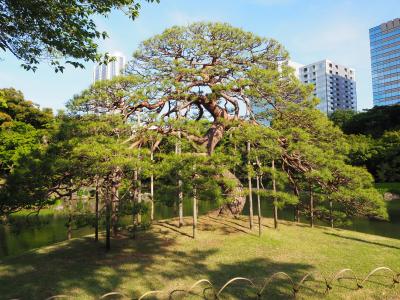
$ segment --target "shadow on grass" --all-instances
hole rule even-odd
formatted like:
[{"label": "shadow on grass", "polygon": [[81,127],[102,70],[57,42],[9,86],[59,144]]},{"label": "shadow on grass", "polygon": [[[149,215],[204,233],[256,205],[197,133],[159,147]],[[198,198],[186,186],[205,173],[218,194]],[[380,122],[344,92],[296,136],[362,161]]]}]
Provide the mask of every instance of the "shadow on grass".
[{"label": "shadow on grass", "polygon": [[153,226],[157,226],[162,227],[169,230],[174,231],[174,232],[187,237],[192,238],[192,236],[188,234],[183,231],[179,230],[179,227],[173,225],[167,222],[158,222],[153,224],[155,225]]},{"label": "shadow on grass", "polygon": [[[139,233],[136,240],[121,237],[112,240],[112,248],[110,252],[105,252],[103,242],[96,243],[90,238],[75,239],[21,255],[0,260],[0,298],[9,299],[15,298],[24,299],[43,299],[60,294],[66,294],[73,298],[93,298],[98,299],[103,294],[115,291],[122,292],[130,297],[139,297],[144,291],[164,289],[171,286],[170,282],[174,280],[174,299],[178,299],[183,294],[178,290],[187,289],[196,281],[205,278],[211,281],[217,290],[230,279],[236,276],[243,276],[252,279],[259,289],[263,284],[265,278],[277,271],[284,271],[291,275],[297,281],[311,269],[310,265],[293,263],[275,262],[266,258],[257,258],[231,263],[218,258],[214,264],[207,260],[212,256],[214,260],[219,254],[219,249],[215,248],[201,249],[201,244],[189,250],[180,250],[177,240],[171,237],[173,233],[170,228],[166,229],[156,229]],[[256,290],[243,282],[235,282],[224,290],[221,294],[221,299],[257,299]],[[270,297],[286,299],[291,295],[291,286],[287,280],[276,279],[264,292],[265,298]],[[207,286],[197,287],[194,293],[207,298],[212,295],[211,291],[203,291]],[[190,285],[179,286],[182,280]],[[232,261],[229,257],[224,258]]]},{"label": "shadow on grass", "polygon": [[332,236],[341,238],[355,241],[359,242],[366,243],[383,247],[395,249],[400,249],[400,247],[391,245],[384,244],[382,243],[365,240],[353,237],[345,236],[334,233],[326,232],[323,233]]},{"label": "shadow on grass", "polygon": [[[140,241],[124,238],[113,239],[111,245],[111,251],[105,252],[103,242],[94,242],[92,238],[82,238],[56,244],[47,248],[42,248],[35,252],[31,251],[25,254],[0,260],[0,298],[5,299],[17,298],[24,299],[42,299],[62,293],[73,296],[83,291],[89,296],[96,298],[105,293],[117,290],[125,278],[133,273],[146,273],[155,263],[155,256],[160,253],[168,254],[169,248],[175,244],[173,239],[164,239],[154,233],[148,232],[142,237],[138,235]],[[130,264],[130,269],[125,268],[126,264]]]},{"label": "shadow on grass", "polygon": [[[161,274],[164,278],[173,279],[177,279],[191,274],[193,277],[193,283],[198,280],[205,279],[209,280],[213,285],[216,293],[231,279],[237,277],[244,277],[251,280],[254,286],[246,280],[237,280],[225,288],[220,294],[219,299],[259,299],[257,293],[271,275],[277,272],[287,272],[292,278],[296,284],[312,267],[306,264],[275,262],[269,259],[254,258],[256,259],[245,260],[235,263],[217,263],[214,265],[208,265],[200,260],[189,265],[180,265],[176,270],[166,270]],[[262,295],[262,299],[285,299],[292,298],[293,292],[292,285],[288,279],[283,277],[278,277],[267,286]],[[305,287],[302,291],[302,296],[310,294],[314,296],[324,290],[324,282],[321,282],[312,287]],[[206,285],[200,285],[192,292],[207,299],[214,299],[210,290],[208,296],[204,297],[204,289],[209,287]],[[202,257],[201,253],[197,253],[197,257]]]},{"label": "shadow on grass", "polygon": [[[235,219],[236,226],[224,218],[214,220],[208,217],[200,217],[199,226],[205,236],[210,231],[216,231],[215,235],[209,235],[210,242],[214,237],[218,241],[207,245],[208,241],[204,238],[191,242],[194,246],[189,247],[187,236],[191,226],[188,221],[186,226],[179,229],[168,222],[162,222],[162,226],[153,226],[151,230],[144,232],[138,232],[136,240],[121,237],[112,240],[112,250],[106,254],[103,243],[96,243],[90,238],[76,239],[14,257],[0,260],[0,298],[41,299],[60,294],[66,294],[78,298],[98,298],[102,295],[111,292],[122,292],[130,297],[137,298],[146,291],[161,290],[172,292],[173,299],[183,299],[185,292],[192,284],[201,279],[210,280],[216,292],[229,280],[235,277],[245,277],[251,280],[255,287],[245,280],[239,280],[226,287],[220,295],[219,299],[259,299],[257,293],[271,275],[277,272],[286,272],[296,284],[308,273],[314,270],[312,264],[280,261],[263,256],[243,255],[237,249],[233,246],[228,252],[222,253],[219,244],[226,242],[225,236],[230,233],[237,233],[238,238],[247,238],[249,252],[258,240],[249,237],[252,233],[244,230],[239,221]],[[261,299],[284,299],[293,298],[293,286],[287,278],[281,276],[274,279],[263,292]],[[297,295],[302,298],[322,298],[326,282],[317,276],[314,281],[306,282]],[[203,299],[214,299],[214,294],[206,285],[200,284],[191,292]],[[351,291],[356,290],[355,282],[350,278],[333,282],[335,292],[339,288]],[[330,235],[397,249],[396,247],[326,232]],[[368,282],[386,284],[386,277],[372,277]]]},{"label": "shadow on grass", "polygon": [[250,235],[255,235],[247,228],[242,225],[235,222],[230,221],[225,218],[221,218],[209,216],[208,215],[207,220],[216,223],[223,226],[220,228],[225,234],[234,233],[240,233],[238,232],[244,233]]}]

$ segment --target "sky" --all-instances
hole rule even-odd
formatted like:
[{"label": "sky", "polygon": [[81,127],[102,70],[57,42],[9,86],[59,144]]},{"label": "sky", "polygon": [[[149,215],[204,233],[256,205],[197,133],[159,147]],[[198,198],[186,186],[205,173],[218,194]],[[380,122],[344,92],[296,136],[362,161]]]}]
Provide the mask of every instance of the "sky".
[{"label": "sky", "polygon": [[[304,64],[309,64],[326,58],[336,62],[356,69],[358,111],[372,107],[372,91],[368,29],[384,22],[400,17],[400,0],[196,0],[161,0],[160,4],[143,3],[139,16],[134,22],[118,11],[112,13],[108,18],[96,17],[98,28],[109,33],[110,39],[99,41],[101,50],[111,53],[122,52],[128,59],[142,41],[174,25],[185,25],[198,21],[226,22],[261,36],[273,38],[282,43],[289,52],[292,60]],[[93,63],[85,63],[85,69],[76,69],[70,66],[61,74],[56,72],[44,61],[36,72],[26,71],[20,66],[21,62],[15,59],[11,54],[0,52],[0,88],[13,87],[22,91],[26,98],[44,107],[51,107],[56,111],[63,108],[68,100],[89,86],[92,82]]]}]

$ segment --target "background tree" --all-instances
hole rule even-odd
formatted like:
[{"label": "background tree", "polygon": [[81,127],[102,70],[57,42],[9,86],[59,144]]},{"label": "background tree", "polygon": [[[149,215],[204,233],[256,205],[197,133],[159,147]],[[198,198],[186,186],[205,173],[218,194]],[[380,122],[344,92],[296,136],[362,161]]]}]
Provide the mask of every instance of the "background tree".
[{"label": "background tree", "polygon": [[329,117],[346,133],[351,135],[347,138],[351,141],[348,160],[352,165],[359,166],[365,166],[374,176],[376,181],[383,182],[390,182],[399,181],[400,175],[397,159],[399,151],[399,142],[397,138],[400,127],[400,116],[399,118],[400,105],[376,107],[357,114],[353,114],[343,122],[338,122],[341,113],[334,113]]},{"label": "background tree", "polygon": [[17,121],[32,125],[35,129],[43,129],[47,127],[53,120],[53,115],[52,110],[48,108],[40,109],[39,105],[36,104],[31,101],[25,99],[23,93],[12,88],[6,88],[0,89],[1,99],[2,97],[2,102],[0,106],[0,125],[11,121]]},{"label": "background tree", "polygon": [[[355,114],[341,125],[340,122],[336,124],[341,127],[344,133],[349,134],[358,134],[369,135],[375,138],[379,138],[386,131],[400,130],[400,105],[394,105],[390,106],[377,106],[359,113]],[[330,118],[334,121],[341,112],[333,113]]]},{"label": "background tree", "polygon": [[350,122],[357,113],[357,112],[354,111],[349,109],[346,110],[342,109],[337,109],[339,110],[335,110],[332,114],[329,115],[329,119],[336,125],[343,129],[346,125],[346,127],[348,126],[348,122]]},{"label": "background tree", "polygon": [[[35,180],[33,175],[37,171],[42,170],[47,175],[46,169],[42,169],[41,165],[31,159],[34,158],[41,161],[48,145],[48,140],[55,123],[51,110],[47,109],[42,110],[30,101],[25,100],[22,93],[12,88],[0,89],[0,96],[1,100],[0,109],[0,215],[7,215],[20,209],[38,206],[40,208],[43,200],[37,195],[43,195],[43,190],[33,187]],[[32,188],[23,189],[28,185]],[[27,177],[24,179],[22,174]],[[28,170],[32,167],[32,171]]]}]

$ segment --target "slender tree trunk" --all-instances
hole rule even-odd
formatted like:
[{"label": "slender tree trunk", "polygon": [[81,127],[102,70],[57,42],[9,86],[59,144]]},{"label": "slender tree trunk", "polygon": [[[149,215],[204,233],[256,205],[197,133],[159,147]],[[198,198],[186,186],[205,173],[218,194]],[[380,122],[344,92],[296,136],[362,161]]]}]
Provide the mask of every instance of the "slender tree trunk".
[{"label": "slender tree trunk", "polygon": [[179,227],[182,227],[184,225],[183,214],[183,199],[182,184],[182,180],[179,180],[178,183],[178,191],[179,189],[178,196],[178,201],[179,217]]},{"label": "slender tree trunk", "polygon": [[[300,206],[301,205],[297,204],[294,209],[294,220],[296,223],[300,223]],[[299,196],[299,192],[297,187],[294,188],[294,192],[295,196],[299,199],[300,202]]]},{"label": "slender tree trunk", "polygon": [[69,241],[72,237],[72,192],[69,193],[68,204],[68,214],[67,231],[67,238]]},{"label": "slender tree trunk", "polygon": [[[253,229],[253,211],[252,192],[252,184],[250,171],[249,169],[248,178],[249,197],[249,213],[250,229]],[[247,143],[247,150],[248,156],[249,156],[250,156],[250,151],[251,148],[249,140]],[[248,166],[250,169],[250,157],[248,158]]]},{"label": "slender tree trunk", "polygon": [[111,196],[111,208],[112,214],[111,218],[112,228],[112,233],[115,238],[116,238],[118,229],[117,228],[117,210],[118,194],[117,196],[118,190],[117,183],[114,181],[113,180],[111,187],[111,192],[110,190]]},{"label": "slender tree trunk", "polygon": [[95,241],[97,242],[99,238],[98,236],[99,234],[99,189],[98,182],[96,183],[95,200]]},{"label": "slender tree trunk", "polygon": [[[154,219],[154,177],[153,170],[150,177],[150,185],[151,203],[150,220],[153,221]],[[151,154],[150,152],[151,158],[150,156],[151,160],[152,168],[153,166],[154,156],[153,143],[152,141],[151,146]]]},{"label": "slender tree trunk", "polygon": [[310,201],[309,205],[310,213],[310,226],[313,227],[314,227],[314,197],[312,189],[312,185],[310,182],[309,187],[309,191]]},{"label": "slender tree trunk", "polygon": [[260,178],[257,174],[256,178],[257,184],[257,197],[258,215],[258,221],[259,231],[259,235],[260,237],[262,233],[261,216],[262,218],[261,214],[260,193]]},{"label": "slender tree trunk", "polygon": [[111,195],[109,191],[107,190],[105,194],[105,204],[106,212],[105,210],[106,219],[105,217],[106,233],[106,250],[110,250],[111,248],[111,244],[110,240],[111,234],[111,216],[112,204]]},{"label": "slender tree trunk", "polygon": [[[184,225],[183,214],[183,195],[182,186],[183,184],[181,179],[178,179],[178,201],[179,221],[179,227],[181,227]],[[175,152],[179,155],[181,154],[181,146],[180,142],[181,136],[181,132],[179,129],[178,134],[179,141],[176,144]],[[178,172],[178,176],[180,177],[180,172]]]},{"label": "slender tree trunk", "polygon": [[[134,187],[133,195],[132,204],[134,207],[138,202],[138,171],[136,168],[133,175]],[[136,209],[134,209],[132,213],[132,219],[133,227],[134,229],[137,224],[138,220],[137,221],[138,217],[136,211]]]},{"label": "slender tree trunk", "polygon": [[273,215],[274,219],[274,228],[277,229],[278,227],[278,210],[276,200],[277,202],[276,193],[276,187],[275,170],[275,162],[276,161],[272,160],[272,172],[273,170],[272,183],[273,187],[274,199],[273,198],[274,202],[273,205],[274,211]]},{"label": "slender tree trunk", "polygon": [[296,214],[295,219],[296,223],[300,223],[300,207],[298,203],[295,208],[295,216]]},{"label": "slender tree trunk", "polygon": [[334,228],[333,212],[333,204],[332,200],[329,201],[330,211],[330,222],[331,228]]},{"label": "slender tree trunk", "polygon": [[193,237],[195,240],[197,233],[197,220],[198,216],[197,207],[197,189],[195,185],[193,188]]},{"label": "slender tree trunk", "polygon": [[[137,198],[137,202],[139,205],[140,208],[142,201],[142,200],[141,181],[140,177],[137,182],[138,182],[138,187]],[[142,216],[140,210],[139,213],[137,215],[137,221],[138,225],[142,223]]]}]

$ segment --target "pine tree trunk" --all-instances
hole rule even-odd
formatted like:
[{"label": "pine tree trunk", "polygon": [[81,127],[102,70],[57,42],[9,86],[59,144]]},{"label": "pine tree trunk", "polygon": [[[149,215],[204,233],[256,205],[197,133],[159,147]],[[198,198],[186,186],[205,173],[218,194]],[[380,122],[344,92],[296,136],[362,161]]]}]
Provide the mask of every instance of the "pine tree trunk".
[{"label": "pine tree trunk", "polygon": [[[249,169],[248,179],[249,197],[249,217],[250,229],[253,229],[253,211],[252,192],[252,183],[250,171]],[[250,155],[250,143],[248,140],[247,145],[247,150],[248,156]],[[250,168],[250,158],[249,156],[248,159],[248,165]]]},{"label": "pine tree trunk", "polygon": [[310,204],[309,202],[310,218],[310,226],[313,227],[314,227],[314,197],[312,189],[312,186],[310,182],[309,188]]},{"label": "pine tree trunk", "polygon": [[[141,180],[140,177],[137,182],[138,182],[137,195],[137,202],[139,205],[140,208],[142,201]],[[137,215],[137,221],[138,225],[142,223],[142,216],[140,211]]]},{"label": "pine tree trunk", "polygon": [[227,178],[236,182],[235,188],[227,188],[224,192],[234,199],[234,200],[225,204],[219,208],[215,210],[218,216],[231,216],[235,217],[241,213],[246,203],[247,198],[243,190],[243,187],[240,181],[233,173],[228,170],[225,170],[222,175],[222,176]]},{"label": "pine tree trunk", "polygon": [[95,241],[97,242],[99,239],[98,234],[99,236],[99,190],[98,183],[96,184],[95,199]]},{"label": "pine tree trunk", "polygon": [[70,240],[72,237],[72,193],[69,194],[68,203],[68,214],[67,231],[67,240]]},{"label": "pine tree trunk", "polygon": [[[137,203],[138,199],[138,171],[136,168],[133,175],[134,187],[133,195],[132,204],[134,207]],[[137,215],[135,208],[134,211],[132,213],[132,222],[133,228],[135,228],[137,224],[138,220],[136,219],[138,218]]]},{"label": "pine tree trunk", "polygon": [[178,199],[179,219],[179,227],[182,227],[184,225],[183,214],[183,199],[182,184],[182,180],[179,180],[178,183],[178,191],[179,189]]},{"label": "pine tree trunk", "polygon": [[117,228],[117,206],[118,198],[117,194],[118,192],[117,183],[114,181],[113,180],[111,187],[111,192],[110,190],[111,196],[111,219],[112,233],[115,238],[116,238],[118,229]]},{"label": "pine tree trunk", "polygon": [[[225,192],[229,198],[234,199],[230,202],[226,203],[219,208],[209,213],[215,213],[219,216],[231,216],[236,217],[242,212],[244,207],[246,203],[247,198],[243,190],[243,186],[239,179],[237,178],[235,174],[228,170],[224,170],[223,174],[220,176],[226,177],[235,181],[236,183],[235,187],[226,187]],[[225,131],[225,127],[224,122],[215,122],[208,131],[205,136],[206,140],[202,145],[206,147],[208,155],[210,155],[213,153],[216,146],[223,137]],[[213,111],[213,115],[225,118],[220,114],[221,110],[219,106],[218,106],[216,102],[206,102],[201,104],[204,105],[208,111]]]},{"label": "pine tree trunk", "polygon": [[[152,171],[150,178],[150,187],[151,203],[150,220],[153,221],[154,219],[154,175]],[[151,145],[151,164],[153,165],[154,162],[153,143]]]},{"label": "pine tree trunk", "polygon": [[[179,179],[178,182],[178,203],[179,223],[179,227],[181,227],[184,225],[183,214],[183,195],[182,186],[183,184],[181,179]],[[175,151],[177,155],[180,155],[181,153],[181,146],[180,142],[181,136],[181,132],[179,129],[178,134],[179,141],[176,143],[175,147]],[[180,174],[178,171],[178,176],[180,176]]]},{"label": "pine tree trunk", "polygon": [[300,223],[300,208],[298,203],[295,208],[295,221],[296,223]]},{"label": "pine tree trunk", "polygon": [[109,191],[107,191],[105,197],[105,205],[106,209],[105,213],[106,217],[105,219],[106,231],[106,250],[110,250],[111,246],[110,240],[111,234],[111,214],[112,206],[111,201],[111,196]]},{"label": "pine tree trunk", "polygon": [[329,201],[330,209],[330,222],[331,228],[334,228],[333,212],[333,204],[332,200]]},{"label": "pine tree trunk", "polygon": [[272,160],[272,168],[273,172],[272,181],[274,197],[274,205],[273,203],[274,209],[274,215],[273,213],[274,219],[274,228],[277,229],[278,227],[278,210],[276,201],[277,201],[275,194],[276,194],[276,188],[275,171],[275,162],[276,161]]},{"label": "pine tree trunk", "polygon": [[198,216],[197,207],[197,190],[195,185],[193,188],[193,237],[195,240],[197,233],[197,220]]},{"label": "pine tree trunk", "polygon": [[257,183],[257,197],[258,215],[258,221],[259,231],[259,235],[260,237],[262,233],[261,216],[262,218],[261,214],[260,193],[260,177],[257,175],[256,179]]},{"label": "pine tree trunk", "polygon": [[[300,206],[298,203],[295,207],[294,212],[294,220],[296,223],[300,223]],[[294,192],[295,196],[299,199],[300,202],[299,196],[299,192],[297,187],[294,188]]]}]

